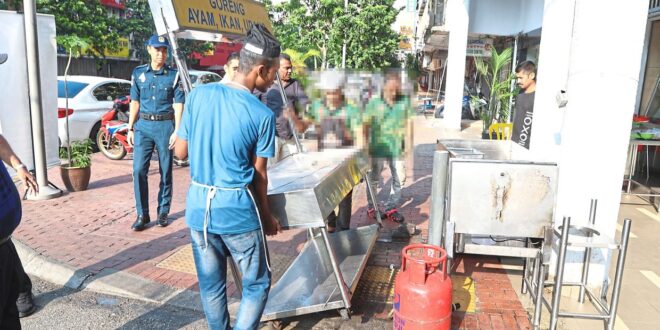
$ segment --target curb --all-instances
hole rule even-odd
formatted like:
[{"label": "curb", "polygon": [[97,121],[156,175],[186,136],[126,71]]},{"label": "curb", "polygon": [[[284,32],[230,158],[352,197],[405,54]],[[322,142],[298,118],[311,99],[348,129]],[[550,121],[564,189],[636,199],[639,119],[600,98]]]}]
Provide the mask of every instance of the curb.
[{"label": "curb", "polygon": [[[107,268],[96,274],[83,269],[77,269],[59,261],[43,255],[17,239],[12,239],[27,274],[38,277],[49,282],[76,290],[86,290],[97,293],[119,296],[159,304],[164,304],[196,311],[203,312],[200,296],[199,292],[186,289],[178,289],[150,280],[143,278],[132,273],[111,268]],[[239,306],[239,299],[229,298],[228,305],[231,316],[235,316]]]}]

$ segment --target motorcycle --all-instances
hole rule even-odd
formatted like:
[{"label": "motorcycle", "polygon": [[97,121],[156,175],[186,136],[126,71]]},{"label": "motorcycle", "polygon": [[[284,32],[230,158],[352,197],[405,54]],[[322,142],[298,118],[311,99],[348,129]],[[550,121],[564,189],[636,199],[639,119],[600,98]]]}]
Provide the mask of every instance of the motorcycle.
[{"label": "motorcycle", "polygon": [[115,100],[111,109],[102,116],[101,125],[96,139],[97,145],[102,154],[113,160],[121,160],[129,153],[133,153],[133,148],[128,142],[128,115],[130,100],[130,96],[124,96]]},{"label": "motorcycle", "polygon": [[[110,159],[115,160],[121,160],[129,153],[133,153],[133,147],[128,142],[128,128],[129,114],[130,96],[124,96],[116,99],[113,103],[113,108],[102,116],[101,126],[97,135],[97,144],[101,152]],[[181,160],[174,156],[173,163],[181,167],[189,166],[189,162],[188,158]]]}]

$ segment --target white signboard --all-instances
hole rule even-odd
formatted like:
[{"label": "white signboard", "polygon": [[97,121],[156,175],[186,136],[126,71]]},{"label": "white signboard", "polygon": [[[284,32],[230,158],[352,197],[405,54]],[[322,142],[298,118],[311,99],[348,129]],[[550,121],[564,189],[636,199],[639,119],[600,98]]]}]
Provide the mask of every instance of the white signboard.
[{"label": "white signboard", "polygon": [[[9,54],[6,62],[0,65],[0,132],[8,141],[13,149],[30,170],[34,169],[33,152],[28,86],[27,60],[24,27],[23,15],[8,11],[0,11],[0,53]],[[59,165],[58,149],[57,102],[57,60],[54,16],[48,15],[37,15],[37,25],[39,45],[39,56],[41,75],[43,123],[45,142],[47,167]]]}]

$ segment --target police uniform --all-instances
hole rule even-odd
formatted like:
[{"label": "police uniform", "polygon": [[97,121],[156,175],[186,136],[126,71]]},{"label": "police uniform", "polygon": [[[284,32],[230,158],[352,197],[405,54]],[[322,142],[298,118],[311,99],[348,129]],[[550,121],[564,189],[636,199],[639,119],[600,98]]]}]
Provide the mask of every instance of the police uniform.
[{"label": "police uniform", "polygon": [[[185,95],[179,85],[179,75],[177,70],[165,65],[159,70],[153,70],[149,63],[135,68],[132,74],[131,100],[140,102],[139,113],[134,128],[133,176],[134,180],[134,189],[138,219],[132,228],[140,231],[149,221],[148,188],[147,174],[152,154],[155,148],[159,158],[160,188],[158,196],[158,210],[159,225],[163,226],[167,225],[167,214],[169,213],[172,196],[172,172],[173,154],[169,147],[169,140],[175,129],[173,103],[184,103]],[[154,47],[170,47],[165,37],[152,36],[147,45]]]}]

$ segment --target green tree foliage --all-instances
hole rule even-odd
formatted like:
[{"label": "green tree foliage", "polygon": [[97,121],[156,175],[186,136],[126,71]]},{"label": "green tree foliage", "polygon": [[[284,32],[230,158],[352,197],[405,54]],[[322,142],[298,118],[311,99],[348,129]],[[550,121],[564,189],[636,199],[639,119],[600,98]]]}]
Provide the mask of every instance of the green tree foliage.
[{"label": "green tree foliage", "polygon": [[285,48],[296,50],[301,53],[305,53],[311,50],[319,50],[320,56],[321,68],[334,67],[340,67],[342,62],[342,49],[345,39],[347,43],[347,67],[357,69],[376,69],[386,67],[396,63],[395,52],[398,46],[399,37],[391,28],[399,11],[393,7],[394,0],[349,0],[349,7],[346,11],[343,0],[291,0],[274,6],[268,5],[276,36]]},{"label": "green tree foliage", "polygon": [[54,15],[56,24],[57,34],[61,36],[75,36],[81,39],[91,41],[85,55],[96,57],[102,57],[105,50],[116,51],[119,49],[119,38],[121,37],[117,18],[108,14],[106,8],[98,1],[60,0],[37,0],[37,7],[39,12]]},{"label": "green tree foliage", "polygon": [[155,33],[155,26],[148,1],[144,0],[126,0],[125,3],[126,9],[125,18],[120,21],[119,31],[121,35],[127,37],[132,34],[131,42],[130,46],[133,56],[147,62],[149,59],[145,44],[149,37]]}]

